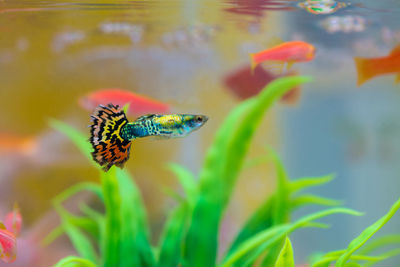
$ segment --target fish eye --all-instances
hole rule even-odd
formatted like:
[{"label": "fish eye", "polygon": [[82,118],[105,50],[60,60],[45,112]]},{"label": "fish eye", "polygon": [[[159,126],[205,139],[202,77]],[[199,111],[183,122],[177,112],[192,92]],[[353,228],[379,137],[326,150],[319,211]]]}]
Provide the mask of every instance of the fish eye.
[{"label": "fish eye", "polygon": [[200,116],[196,116],[195,119],[195,121],[200,122],[204,121],[202,120],[204,119]]}]

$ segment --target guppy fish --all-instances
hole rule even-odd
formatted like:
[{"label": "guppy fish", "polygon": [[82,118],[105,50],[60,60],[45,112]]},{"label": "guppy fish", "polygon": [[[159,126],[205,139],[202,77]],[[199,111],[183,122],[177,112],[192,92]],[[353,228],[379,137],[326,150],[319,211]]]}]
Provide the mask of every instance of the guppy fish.
[{"label": "guppy fish", "polygon": [[93,124],[91,125],[90,136],[89,140],[94,150],[91,155],[95,161],[102,166],[104,171],[108,171],[113,165],[123,168],[125,162],[129,159],[131,144],[134,139],[143,137],[154,136],[165,138],[183,137],[195,130],[199,129],[208,120],[207,116],[201,115],[181,114],[163,115],[153,114],[142,116],[132,122],[128,122],[124,111],[117,105],[108,104],[107,106],[99,105],[91,116]]},{"label": "guppy fish", "polygon": [[289,41],[257,53],[250,53],[251,65],[253,71],[257,65],[263,62],[268,61],[286,62],[288,65],[288,70],[293,63],[302,62],[307,62],[313,60],[316,50],[314,46],[306,42],[302,41]]}]

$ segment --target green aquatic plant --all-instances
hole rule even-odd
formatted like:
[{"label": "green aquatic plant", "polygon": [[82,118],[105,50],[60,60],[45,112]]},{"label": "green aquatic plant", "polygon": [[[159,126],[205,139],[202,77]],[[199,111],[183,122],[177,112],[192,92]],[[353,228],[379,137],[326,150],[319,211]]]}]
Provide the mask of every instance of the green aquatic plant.
[{"label": "green aquatic plant", "polygon": [[[362,215],[351,209],[337,207],[340,203],[334,200],[300,192],[312,186],[322,185],[333,179],[332,175],[320,177],[309,177],[290,180],[278,156],[272,152],[268,152],[266,159],[272,159],[277,171],[277,187],[275,192],[265,200],[243,226],[222,258],[217,261],[218,249],[218,236],[220,223],[243,165],[252,138],[265,113],[272,104],[290,89],[310,80],[306,77],[286,77],[272,82],[258,95],[239,104],[228,116],[218,131],[213,143],[207,153],[204,165],[197,180],[191,172],[178,164],[169,164],[168,169],[175,173],[184,191],[184,196],[167,189],[178,201],[176,207],[169,213],[157,247],[150,243],[150,232],[142,199],[139,190],[130,174],[125,170],[112,167],[109,172],[104,172],[94,163],[100,174],[100,184],[85,182],[69,188],[54,199],[53,203],[63,222],[46,238],[45,243],[49,243],[63,233],[67,234],[80,257],[66,257],[55,266],[59,267],[80,266],[113,266],[175,267],[210,266],[251,266],[257,263],[260,266],[294,266],[293,251],[288,235],[296,230],[308,227],[324,228],[329,226],[317,221],[321,218],[338,213]],[[63,207],[63,202],[73,195],[84,190],[94,193],[104,205],[105,212],[100,212],[83,203],[80,205],[81,215],[72,214]],[[88,159],[93,162],[90,154],[91,148],[86,136],[68,125],[52,119],[50,124],[68,136]],[[346,251],[331,253],[344,263],[359,259],[358,255],[351,254],[375,231],[380,228],[391,216],[388,216],[372,229],[361,235],[357,242],[351,243]],[[291,213],[300,207],[313,204],[333,207],[304,216],[295,221],[291,221]],[[369,248],[369,252],[390,242],[394,243],[399,240],[389,240]],[[373,262],[378,257],[370,257]],[[389,214],[393,215],[395,209]]]}]

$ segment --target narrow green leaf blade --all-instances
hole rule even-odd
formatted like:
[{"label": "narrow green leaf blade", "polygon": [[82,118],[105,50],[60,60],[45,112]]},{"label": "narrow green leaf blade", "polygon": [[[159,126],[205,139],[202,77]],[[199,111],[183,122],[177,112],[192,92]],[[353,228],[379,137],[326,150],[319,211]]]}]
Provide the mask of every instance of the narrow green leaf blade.
[{"label": "narrow green leaf blade", "polygon": [[[243,163],[245,155],[248,150],[251,140],[265,113],[278,98],[294,87],[311,80],[306,77],[285,77],[272,82],[255,97],[243,102],[229,115],[217,134],[214,142],[207,155],[204,167],[200,175],[200,191],[195,206],[191,225],[186,239],[185,262],[188,266],[198,267],[196,266],[215,266],[215,262],[217,253],[217,237],[218,229],[222,214],[230,198],[235,182]],[[200,233],[207,232],[207,237]]]},{"label": "narrow green leaf blade", "polygon": [[263,252],[281,239],[295,230],[302,227],[307,227],[309,223],[321,218],[325,217],[329,215],[340,213],[354,215],[360,215],[360,213],[350,209],[342,208],[333,208],[318,212],[305,216],[301,218],[295,222],[288,224],[279,225],[260,232],[241,244],[224,262],[220,267],[227,267],[232,266],[239,260],[247,254],[252,252],[257,251],[257,253],[253,253],[251,258],[248,261],[254,260],[256,258]]},{"label": "narrow green leaf blade", "polygon": [[155,266],[155,261],[149,240],[149,231],[147,227],[147,223],[146,214],[139,190],[137,188],[132,178],[126,170],[116,169],[116,178],[118,182],[121,201],[120,213],[121,219],[120,252],[120,256],[123,261],[121,266],[141,266],[145,267],[150,266]]},{"label": "narrow green leaf blade", "polygon": [[365,255],[369,254],[374,251],[388,245],[396,245],[400,248],[400,234],[391,234],[393,235],[388,235],[382,236],[373,240],[372,241],[365,245],[364,245],[362,249],[360,249],[360,254],[364,254]]},{"label": "narrow green leaf blade", "polygon": [[79,257],[69,256],[61,260],[52,267],[97,267],[97,265],[90,261],[86,259],[80,258]]},{"label": "narrow green leaf blade", "polygon": [[296,209],[303,206],[314,204],[312,205],[332,206],[337,206],[342,204],[342,202],[334,199],[326,198],[311,194],[305,194],[307,195],[302,195],[294,198],[292,201],[292,205],[291,205],[293,209]]},{"label": "narrow green leaf blade", "polygon": [[72,216],[60,206],[56,206],[56,209],[60,216],[62,221],[62,225],[72,244],[80,256],[92,262],[97,262],[98,258],[97,254],[92,244],[88,238],[79,229],[72,221]]},{"label": "narrow green leaf blade", "polygon": [[274,195],[265,201],[253,214],[250,218],[241,229],[239,233],[232,244],[226,256],[226,257],[230,255],[242,242],[255,234],[261,231],[269,228],[273,226],[273,206],[275,201]]},{"label": "narrow green leaf blade", "polygon": [[173,163],[169,163],[167,166],[169,170],[173,172],[176,176],[180,182],[180,183],[183,188],[187,198],[188,198],[189,202],[193,201],[196,194],[196,187],[195,178],[194,176],[189,170],[178,164]]},{"label": "narrow green leaf blade", "polygon": [[[91,150],[92,150],[90,143],[88,141],[88,137],[83,134],[82,133],[71,126],[65,123],[55,119],[49,119],[49,123],[51,127],[59,131],[67,136],[78,148],[82,153],[84,155],[92,162]],[[97,166],[99,165],[94,165]]]},{"label": "narrow green leaf blade", "polygon": [[191,211],[189,204],[185,203],[181,203],[178,207],[174,209],[167,221],[165,225],[160,244],[160,253],[157,265],[159,267],[174,267],[179,266],[182,260],[182,245],[184,238],[186,232],[188,227]]},{"label": "narrow green leaf blade", "polygon": [[359,236],[352,240],[343,254],[338,260],[335,265],[336,267],[340,267],[344,266],[347,261],[354,252],[358,249],[365,243],[380,229],[391,219],[400,207],[400,197],[392,206],[388,213],[386,214],[377,221],[365,229]]},{"label": "narrow green leaf blade", "polygon": [[103,247],[101,250],[103,254],[103,265],[106,267],[116,267],[120,266],[121,261],[120,256],[120,243],[121,221],[121,200],[119,192],[119,186],[118,181],[116,177],[116,167],[112,167],[108,172],[101,172],[101,177],[105,207],[106,211],[105,233]]},{"label": "narrow green leaf blade", "polygon": [[77,184],[70,187],[56,196],[53,200],[53,203],[58,204],[60,204],[74,195],[82,191],[88,191],[93,193],[97,196],[102,200],[103,200],[103,196],[101,187],[98,184],[90,182],[82,182]]},{"label": "narrow green leaf blade", "polygon": [[294,267],[295,265],[294,260],[293,249],[290,241],[288,237],[286,237],[284,245],[281,251],[280,252],[276,262],[275,267]]},{"label": "narrow green leaf blade", "polygon": [[300,178],[291,182],[291,188],[292,192],[298,192],[307,188],[315,186],[319,186],[329,182],[333,180],[334,176],[334,175],[330,174],[332,175],[327,175],[319,177],[310,177]]}]

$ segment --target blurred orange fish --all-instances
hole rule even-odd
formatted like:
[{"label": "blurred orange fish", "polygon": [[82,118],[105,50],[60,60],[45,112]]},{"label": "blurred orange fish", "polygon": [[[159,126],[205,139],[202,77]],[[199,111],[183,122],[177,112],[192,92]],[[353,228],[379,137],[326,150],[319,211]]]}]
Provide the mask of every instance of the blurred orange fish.
[{"label": "blurred orange fish", "polygon": [[146,114],[155,113],[168,113],[170,109],[169,105],[142,95],[137,94],[119,89],[105,89],[101,90],[98,90],[90,94],[79,99],[79,104],[84,108],[89,111],[94,110],[99,104],[106,105],[111,103],[115,105],[123,106],[129,104],[128,114],[135,116]]},{"label": "blurred orange fish", "polygon": [[314,46],[308,43],[301,41],[290,41],[265,50],[257,53],[250,54],[251,60],[251,65],[253,70],[258,64],[267,61],[274,61],[286,63],[288,64],[288,69],[293,63],[310,61],[314,58],[316,50]]},{"label": "blurred orange fish", "polygon": [[[287,76],[296,75],[295,71],[283,75],[279,75],[269,72],[265,70],[260,66],[258,66],[252,71],[250,66],[245,66],[231,73],[225,77],[224,82],[225,86],[236,96],[241,99],[246,99],[253,96],[258,94],[265,86],[277,78]],[[300,98],[301,94],[301,87],[295,87],[284,95],[284,96],[279,100],[285,104],[293,105],[297,104]]]},{"label": "blurred orange fish", "polygon": [[0,155],[5,154],[3,155],[16,154],[28,156],[31,155],[36,151],[37,147],[37,142],[36,138],[32,137],[23,137],[4,133],[0,133]]},{"label": "blurred orange fish", "polygon": [[360,86],[367,81],[377,76],[388,74],[397,74],[395,82],[396,83],[400,82],[400,44],[393,49],[389,55],[385,57],[373,58],[361,58],[355,57],[354,59],[357,71],[358,76],[357,81],[357,86]]}]

